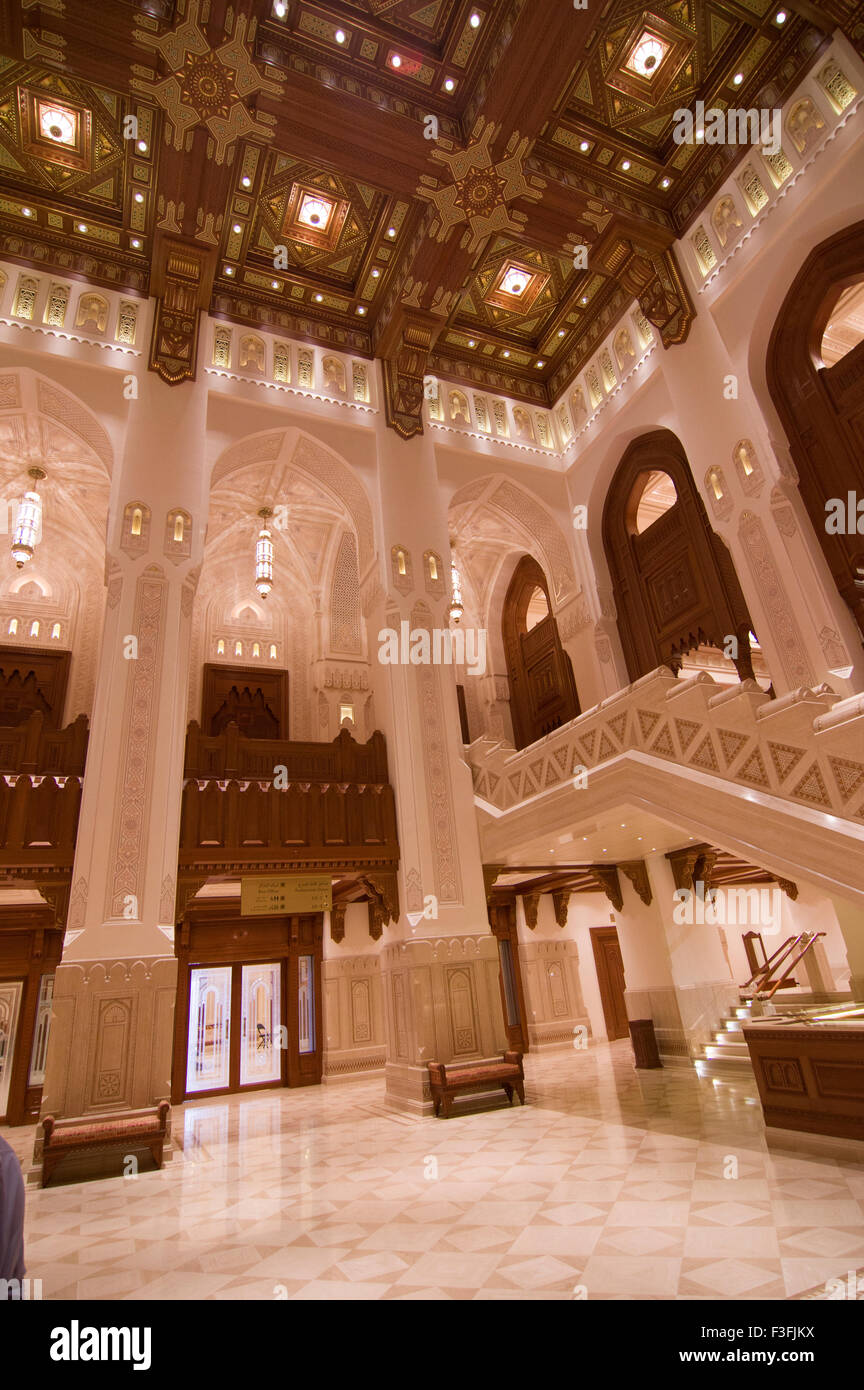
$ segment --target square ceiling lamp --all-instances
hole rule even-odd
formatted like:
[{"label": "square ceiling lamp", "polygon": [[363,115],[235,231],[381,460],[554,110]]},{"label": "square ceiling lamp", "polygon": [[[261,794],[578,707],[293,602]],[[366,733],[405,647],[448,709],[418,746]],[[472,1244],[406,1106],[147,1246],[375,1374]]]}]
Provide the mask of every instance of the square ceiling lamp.
[{"label": "square ceiling lamp", "polygon": [[490,291],[485,297],[485,302],[496,307],[506,309],[523,315],[529,311],[549,279],[547,274],[514,261],[505,261],[495,277]]},{"label": "square ceiling lamp", "polygon": [[350,206],[347,200],[339,199],[311,186],[295,183],[291,190],[282,231],[290,238],[303,243],[329,250],[335,249]]},{"label": "square ceiling lamp", "polygon": [[25,149],[29,154],[53,163],[80,170],[89,170],[91,153],[91,114],[88,109],[65,100],[61,101],[37,91],[19,88],[18,95]]},{"label": "square ceiling lamp", "polygon": [[625,64],[625,68],[641,77],[650,79],[657,73],[669,50],[670,45],[658,36],[644,29]]}]

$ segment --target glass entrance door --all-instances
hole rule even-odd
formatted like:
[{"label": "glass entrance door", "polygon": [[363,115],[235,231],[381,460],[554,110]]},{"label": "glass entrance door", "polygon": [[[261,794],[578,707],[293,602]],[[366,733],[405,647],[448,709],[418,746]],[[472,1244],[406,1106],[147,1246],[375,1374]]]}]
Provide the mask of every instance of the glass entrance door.
[{"label": "glass entrance door", "polygon": [[6,1117],[9,1091],[11,1080],[20,1005],[23,988],[23,981],[2,981],[0,985],[0,1119]]},{"label": "glass entrance door", "polygon": [[281,1025],[281,964],[277,963],[242,965],[241,992],[241,1017],[240,1086],[257,1085],[281,1080],[282,1068]]},{"label": "glass entrance door", "polygon": [[286,1033],[282,1025],[282,962],[191,967],[190,974],[186,1084],[186,1093],[190,1095],[277,1084],[282,1080]]}]

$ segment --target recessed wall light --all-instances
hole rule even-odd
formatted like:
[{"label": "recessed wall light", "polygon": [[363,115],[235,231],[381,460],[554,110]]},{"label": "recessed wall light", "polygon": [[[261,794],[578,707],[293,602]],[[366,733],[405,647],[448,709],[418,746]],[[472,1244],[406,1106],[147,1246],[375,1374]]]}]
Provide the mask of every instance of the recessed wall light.
[{"label": "recessed wall light", "polygon": [[588,151],[590,147],[590,143],[586,140],[581,140],[579,148],[583,153]]},{"label": "recessed wall light", "polygon": [[469,21],[472,28],[478,28],[481,22],[481,17],[479,13],[475,11],[470,15],[470,19]]},{"label": "recessed wall light", "polygon": [[621,164],[621,168],[623,171],[627,171],[630,169],[631,165],[629,160],[623,160]]},{"label": "recessed wall light", "polygon": [[455,87],[455,81],[451,78],[446,78],[444,85],[445,89],[448,93],[452,93]]},{"label": "recessed wall light", "polygon": [[338,44],[344,44],[346,40],[346,36],[344,31],[340,29],[336,29],[334,36],[335,40]]},{"label": "recessed wall light", "polygon": [[391,66],[396,69],[401,68],[402,60],[399,54],[392,54],[390,60]]},{"label": "recessed wall light", "polygon": [[148,147],[145,140],[142,139],[137,142],[137,148],[139,152],[143,154],[147,152]]},{"label": "recessed wall light", "polygon": [[144,198],[141,192],[136,191],[133,196],[134,196],[134,201],[139,204],[143,202]]},{"label": "recessed wall light", "polygon": [[734,86],[740,86],[744,79],[744,74],[738,71],[733,77],[732,81]]}]

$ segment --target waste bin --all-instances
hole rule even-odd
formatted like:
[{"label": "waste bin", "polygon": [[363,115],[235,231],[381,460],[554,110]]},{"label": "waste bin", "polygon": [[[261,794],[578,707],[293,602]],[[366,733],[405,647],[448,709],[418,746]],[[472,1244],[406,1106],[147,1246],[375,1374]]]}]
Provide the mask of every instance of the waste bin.
[{"label": "waste bin", "polygon": [[636,1069],[650,1069],[662,1067],[652,1018],[629,1021],[629,1027],[634,1054]]}]

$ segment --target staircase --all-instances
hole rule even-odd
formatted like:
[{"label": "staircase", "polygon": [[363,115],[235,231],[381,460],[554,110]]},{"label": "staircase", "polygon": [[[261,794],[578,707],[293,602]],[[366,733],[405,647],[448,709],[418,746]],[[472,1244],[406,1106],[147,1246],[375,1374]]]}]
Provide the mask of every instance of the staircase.
[{"label": "staircase", "polygon": [[694,1060],[698,1074],[703,1077],[723,1079],[727,1081],[735,1079],[753,1079],[753,1072],[748,1049],[741,1026],[753,1017],[752,1005],[740,1005],[724,1018],[719,1029],[714,1034],[712,1042],[704,1044],[701,1055]]}]

